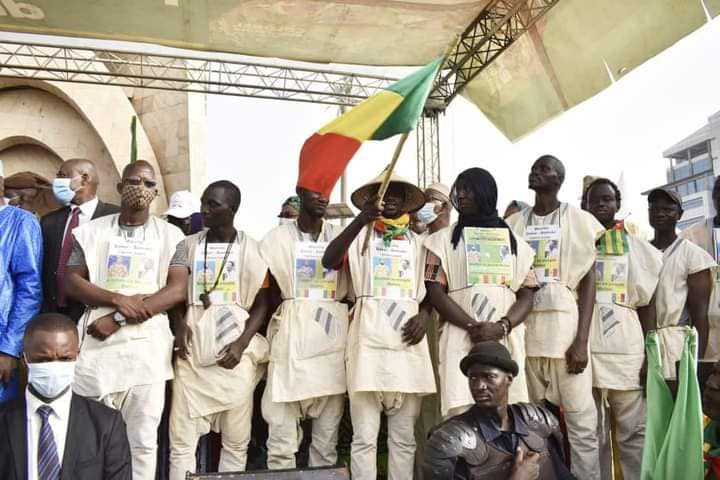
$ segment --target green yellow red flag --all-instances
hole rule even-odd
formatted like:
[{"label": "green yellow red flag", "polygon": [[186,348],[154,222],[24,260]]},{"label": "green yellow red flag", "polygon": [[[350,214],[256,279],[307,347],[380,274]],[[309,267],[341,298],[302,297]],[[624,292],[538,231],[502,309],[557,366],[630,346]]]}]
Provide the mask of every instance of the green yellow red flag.
[{"label": "green yellow red flag", "polygon": [[306,140],[300,153],[299,174],[297,186],[320,193],[327,199],[348,164],[363,142],[367,140],[383,140],[400,133],[407,133],[416,126],[435,78],[442,62],[442,58],[438,58],[411,74],[372,96],[323,127]]}]

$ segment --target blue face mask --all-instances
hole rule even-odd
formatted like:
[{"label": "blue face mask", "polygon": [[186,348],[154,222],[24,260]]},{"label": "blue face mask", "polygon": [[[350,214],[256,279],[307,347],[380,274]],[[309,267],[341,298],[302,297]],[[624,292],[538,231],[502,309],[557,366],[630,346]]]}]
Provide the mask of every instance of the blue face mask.
[{"label": "blue face mask", "polygon": [[436,214],[434,210],[436,205],[435,206],[435,202],[427,202],[416,214],[419,220],[427,225],[433,222],[438,218],[438,214]]},{"label": "blue face mask", "polygon": [[49,399],[53,399],[62,393],[74,381],[75,361],[59,361],[35,363],[29,363],[26,358],[26,362],[28,369],[28,381],[35,391],[41,395]]},{"label": "blue face mask", "polygon": [[75,191],[70,187],[72,179],[66,178],[56,178],[53,182],[53,193],[57,201],[64,206],[70,205],[75,196]]}]

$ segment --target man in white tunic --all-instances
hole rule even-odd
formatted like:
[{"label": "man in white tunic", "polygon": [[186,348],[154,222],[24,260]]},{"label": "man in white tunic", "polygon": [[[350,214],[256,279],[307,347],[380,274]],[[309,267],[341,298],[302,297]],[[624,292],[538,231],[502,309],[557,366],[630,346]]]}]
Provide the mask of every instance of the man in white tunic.
[{"label": "man in white tunic", "polygon": [[[187,471],[195,472],[197,440],[211,430],[221,433],[222,444],[218,471],[243,471],[246,466],[248,444],[250,439],[254,389],[264,374],[268,353],[267,340],[257,333],[266,318],[268,306],[267,266],[260,256],[258,244],[245,233],[234,228],[234,219],[240,205],[241,195],[237,186],[226,180],[209,184],[201,198],[203,222],[208,229],[190,236],[182,243],[183,255],[190,259],[191,280],[187,293],[186,314],[175,317],[177,354],[170,421],[170,480],[183,480]],[[204,276],[207,265],[212,267],[213,275]],[[235,267],[231,275],[227,267],[232,263]]]},{"label": "man in white tunic", "polygon": [[[418,308],[426,293],[423,280],[424,251],[418,237],[409,230],[409,212],[418,209],[424,202],[423,192],[413,185],[393,174],[383,202],[377,207],[378,192],[384,173],[353,193],[351,200],[362,211],[327,248],[323,258],[324,267],[340,268],[348,262],[356,301],[349,328],[346,357],[347,380],[353,429],[351,453],[351,469],[355,480],[375,480],[377,443],[381,412],[385,412],[388,418],[388,480],[406,480],[412,477],[415,448],[414,425],[420,410],[422,396],[435,392],[435,383],[425,333],[430,307]],[[371,232],[368,251],[363,252],[367,229]],[[410,268],[409,274],[400,275],[402,265]]]},{"label": "man in white tunic", "polygon": [[711,270],[713,281],[713,288],[709,303],[708,314],[709,332],[707,346],[705,353],[705,359],[720,359],[720,268],[717,264],[720,259],[720,177],[716,177],[712,193],[712,198],[716,213],[716,216],[697,223],[682,232],[681,236],[689,240],[702,248],[713,257],[716,263]]},{"label": "man in white tunic", "polygon": [[649,208],[649,222],[654,231],[654,237],[650,243],[662,252],[663,265],[656,294],[656,302],[658,337],[662,358],[663,372],[666,379],[676,379],[675,363],[679,360],[684,346],[685,334],[684,326],[694,326],[698,333],[698,355],[701,359],[705,354],[708,341],[708,306],[712,290],[712,281],[711,270],[716,264],[713,258],[704,250],[693,243],[677,236],[676,226],[683,213],[681,200],[677,192],[657,188],[651,191],[648,196]]},{"label": "man in white tunic", "polygon": [[[139,160],[125,167],[118,188],[121,198],[121,213],[98,218],[73,230],[74,246],[66,268],[67,293],[88,307],[78,323],[81,345],[76,367],[74,390],[77,394],[99,400],[121,411],[126,423],[132,458],[133,479],[138,480],[155,479],[157,434],[165,399],[165,382],[173,377],[171,361],[173,339],[165,312],[186,299],[188,264],[178,247],[184,236],[178,228],[149,214],[149,206],[157,196],[157,184],[154,169],[147,161]],[[153,264],[154,275],[141,277],[136,273]]]},{"label": "man in white tunic", "polygon": [[571,454],[571,471],[578,478],[593,480],[600,479],[597,428],[597,414],[592,395],[592,375],[590,370],[588,344],[595,299],[595,285],[594,266],[596,254],[595,243],[606,229],[588,213],[558,200],[557,195],[565,177],[565,168],[558,159],[547,154],[535,161],[529,176],[529,188],[535,191],[535,205],[510,216],[507,221],[517,235],[524,238],[535,249],[534,270],[541,287],[535,294],[533,309],[526,321],[526,373],[530,400],[536,402],[545,400],[563,408]]},{"label": "man in white tunic", "polygon": [[[534,252],[524,240],[515,236],[497,213],[497,186],[491,174],[482,168],[471,168],[461,173],[453,186],[451,194],[452,201],[460,216],[457,223],[428,237],[425,242],[428,253],[426,263],[426,287],[432,304],[444,320],[440,341],[440,374],[441,410],[443,417],[448,418],[465,412],[475,403],[467,387],[466,378],[458,368],[460,362],[475,343],[488,340],[501,341],[507,346],[515,362],[521,365],[525,364],[524,327],[522,323],[532,308],[533,291],[537,286],[532,267]],[[519,371],[510,388],[511,402],[528,402],[524,368]],[[480,255],[472,261],[474,251],[479,251]]]},{"label": "man in white tunic", "polygon": [[661,253],[647,242],[628,233],[623,222],[614,220],[621,203],[621,192],[614,183],[604,178],[595,178],[586,189],[585,200],[588,209],[607,230],[597,243],[596,278],[596,307],[590,335],[594,396],[599,418],[598,427],[602,478],[612,478],[613,469],[610,425],[612,420],[614,433],[623,479],[636,480],[640,477],[645,428],[644,369],[644,335],[655,328],[655,307],[653,299],[662,266]]},{"label": "man in white tunic", "polygon": [[324,220],[329,199],[324,194],[298,186],[300,214],[294,222],[276,227],[267,234],[261,243],[261,253],[270,268],[276,310],[268,329],[271,351],[267,383],[262,400],[262,414],[268,425],[268,469],[295,468],[295,455],[302,439],[299,421],[304,418],[312,418],[312,440],[309,453],[309,466],[327,466],[336,464],[338,431],[344,408],[344,394],[346,390],[345,354],[348,326],[348,307],[339,301],[346,295],[339,289],[338,272],[332,269],[324,269],[321,260],[328,244],[342,229]]}]

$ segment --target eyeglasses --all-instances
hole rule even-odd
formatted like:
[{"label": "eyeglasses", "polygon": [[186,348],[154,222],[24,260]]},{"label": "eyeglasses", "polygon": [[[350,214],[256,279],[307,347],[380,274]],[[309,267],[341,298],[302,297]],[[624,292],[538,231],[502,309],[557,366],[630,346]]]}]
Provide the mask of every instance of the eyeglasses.
[{"label": "eyeglasses", "polygon": [[140,186],[138,185],[144,184],[146,188],[151,189],[157,187],[157,182],[152,180],[144,180],[138,177],[128,177],[123,180],[123,182],[129,185],[136,186]]}]

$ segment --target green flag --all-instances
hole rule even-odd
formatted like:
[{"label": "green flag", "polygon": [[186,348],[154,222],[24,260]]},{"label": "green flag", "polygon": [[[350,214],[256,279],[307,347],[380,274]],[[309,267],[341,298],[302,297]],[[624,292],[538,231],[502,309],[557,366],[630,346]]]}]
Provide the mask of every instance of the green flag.
[{"label": "green flag", "polygon": [[131,129],[131,137],[130,158],[130,162],[135,162],[137,159],[137,150],[136,129],[137,117],[133,115],[131,122],[130,131]]},{"label": "green flag", "polygon": [[[678,371],[678,387],[674,405],[666,384],[657,382],[662,379],[661,371],[656,368],[660,365],[659,356],[652,358],[659,353],[656,335],[651,332],[646,343],[648,355],[648,376],[647,387],[648,407],[645,444],[641,480],[702,480],[704,476],[703,453],[703,418],[700,391],[696,372],[697,366],[697,332],[694,328],[686,327],[685,343]],[[651,363],[654,370],[651,374]]]},{"label": "green flag", "polygon": [[641,478],[643,480],[653,480],[658,457],[668,430],[673,408],[673,402],[672,395],[663,375],[660,349],[656,331],[651,331],[646,338],[647,373],[646,388],[647,396],[645,436],[643,452]]}]

